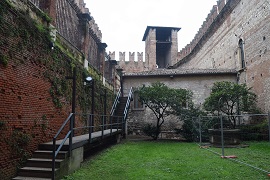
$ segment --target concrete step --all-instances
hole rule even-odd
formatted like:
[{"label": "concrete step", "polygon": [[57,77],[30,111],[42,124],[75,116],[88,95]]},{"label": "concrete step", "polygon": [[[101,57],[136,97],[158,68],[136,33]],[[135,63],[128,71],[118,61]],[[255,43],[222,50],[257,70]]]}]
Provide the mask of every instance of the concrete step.
[{"label": "concrete step", "polygon": [[[35,158],[34,158],[30,158],[32,159],[28,159],[25,165],[25,166],[30,167],[37,167],[48,168],[52,168],[52,159]],[[65,160],[61,159],[56,159],[55,162],[55,167],[58,168],[62,165],[60,164]]]},{"label": "concrete step", "polygon": [[[52,151],[53,149],[53,145],[49,143],[45,143],[43,144],[39,144],[38,149],[41,150]],[[61,151],[68,151],[69,147],[68,145],[63,145],[63,148],[62,146]],[[56,145],[56,148],[60,147],[58,146],[60,145]]]},{"label": "concrete step", "polygon": [[[48,159],[52,158],[52,151],[42,150],[38,150],[34,152],[32,156],[34,158],[41,158]],[[68,151],[59,151],[58,156],[57,154],[57,159],[64,159],[68,157]]]},{"label": "concrete step", "polygon": [[[32,167],[22,167],[24,168],[20,168],[19,171],[18,176],[26,177],[30,177],[45,178],[51,178],[52,176],[52,168],[48,168]],[[57,168],[56,171],[58,170]]]},{"label": "concrete step", "polygon": [[45,178],[31,177],[26,177],[18,176],[12,179],[13,180],[51,180],[51,178]]}]

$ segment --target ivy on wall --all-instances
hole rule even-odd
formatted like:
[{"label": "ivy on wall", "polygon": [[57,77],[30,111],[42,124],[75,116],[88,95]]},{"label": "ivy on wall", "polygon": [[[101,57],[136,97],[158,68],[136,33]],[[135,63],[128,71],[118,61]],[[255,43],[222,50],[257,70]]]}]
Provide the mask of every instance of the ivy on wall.
[{"label": "ivy on wall", "polygon": [[[37,14],[41,20],[31,19],[29,10],[24,11],[18,10],[14,7],[6,0],[0,0],[0,68],[7,68],[11,63],[13,67],[24,65],[29,62],[36,65],[42,69],[41,76],[43,77],[39,80],[49,82],[51,85],[47,92],[51,95],[47,100],[52,102],[56,110],[66,107],[70,107],[72,98],[72,80],[66,79],[66,76],[72,76],[73,72],[72,71],[73,67],[77,67],[77,80],[76,84],[77,90],[76,96],[77,102],[77,109],[83,113],[90,113],[91,107],[93,103],[91,101],[91,87],[84,85],[84,79],[88,76],[94,77],[95,83],[95,104],[95,114],[102,114],[104,111],[104,97],[103,95],[106,87],[104,87],[100,77],[102,75],[93,68],[87,70],[84,68],[82,63],[83,55],[80,57],[65,50],[60,43],[52,50],[50,46],[51,44],[50,29],[48,25],[50,21],[46,14],[38,13]],[[29,157],[28,146],[36,136],[34,129],[41,129],[43,134],[44,134],[49,127],[48,118],[45,111],[43,116],[32,120],[32,126],[29,131],[24,131],[24,129],[15,130],[11,128],[7,122],[5,125],[5,120],[0,120],[0,129],[3,135],[8,135],[13,140],[5,143],[13,153],[11,158],[18,163],[13,165],[19,166]],[[109,113],[114,95],[112,91],[107,88],[107,103],[106,105],[107,113]],[[18,55],[22,58],[17,58]],[[30,58],[27,56],[31,54]]]},{"label": "ivy on wall", "polygon": [[[51,83],[51,88],[48,90],[51,96],[51,100],[57,108],[61,108],[67,104],[71,104],[72,86],[72,82],[64,77],[68,76],[72,76],[72,71],[73,67],[77,66],[77,99],[81,110],[87,112],[91,104],[91,92],[83,84],[84,78],[91,75],[95,81],[95,109],[98,111],[104,107],[100,102],[100,92],[103,92],[104,87],[100,79],[100,73],[92,67],[87,70],[83,67],[82,62],[83,55],[80,57],[76,57],[64,48],[57,39],[56,47],[52,51],[50,48],[51,41],[50,32],[50,28],[47,26],[51,20],[48,15],[39,11],[36,12],[38,17],[44,22],[42,23],[37,20],[32,19],[29,14],[29,10],[23,11],[17,10],[7,1],[2,1],[0,8],[0,33],[9,38],[17,38],[16,50],[23,53],[24,52],[39,46],[43,47],[35,59],[35,63],[39,63],[47,67],[44,73],[44,77]],[[13,59],[13,52],[8,52],[8,56],[4,54],[0,53],[0,63],[7,67],[9,60]],[[7,15],[9,10],[16,13],[15,21],[11,26],[5,15]],[[1,38],[0,43],[9,46],[8,42]],[[113,96],[113,92],[107,89],[108,97]],[[23,63],[23,61],[15,62],[18,64]],[[51,57],[46,55],[51,54]]]}]

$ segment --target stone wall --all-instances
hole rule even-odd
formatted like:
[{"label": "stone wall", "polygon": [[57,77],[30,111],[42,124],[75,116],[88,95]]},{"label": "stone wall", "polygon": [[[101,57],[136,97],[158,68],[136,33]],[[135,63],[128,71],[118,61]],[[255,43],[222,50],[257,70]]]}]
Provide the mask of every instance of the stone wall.
[{"label": "stone wall", "polygon": [[[143,52],[137,52],[137,55],[135,59],[135,52],[129,52],[129,55],[127,60],[126,57],[126,52],[119,52],[119,59],[117,62],[118,66],[116,67],[123,69],[123,71],[128,72],[138,72],[147,71],[148,69],[146,66],[147,63],[143,61]],[[109,52],[109,55],[111,59],[116,60],[115,55],[115,51],[113,52]]]},{"label": "stone wall", "polygon": [[[206,97],[210,96],[210,90],[214,83],[218,81],[225,81],[236,82],[236,71],[229,71],[225,70],[221,71],[201,70],[200,71],[192,70],[158,70],[153,72],[137,73],[131,73],[123,75],[123,85],[126,91],[131,87],[135,88],[140,87],[144,85],[148,86],[157,81],[161,82],[171,88],[181,88],[191,90],[193,93],[193,101],[195,105],[200,108]],[[141,131],[142,126],[148,123],[152,123],[155,124],[156,120],[155,116],[149,108],[143,109],[135,109],[132,103],[131,108],[129,115],[128,126],[131,131],[135,132]],[[181,127],[182,122],[179,121],[177,117],[171,115],[166,118],[163,130],[167,131],[172,130],[176,127]]]}]

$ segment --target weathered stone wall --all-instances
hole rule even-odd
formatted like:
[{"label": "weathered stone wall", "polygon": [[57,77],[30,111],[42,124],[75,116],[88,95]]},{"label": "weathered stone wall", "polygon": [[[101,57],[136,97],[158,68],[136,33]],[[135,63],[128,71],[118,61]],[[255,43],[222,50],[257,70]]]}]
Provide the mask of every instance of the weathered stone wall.
[{"label": "weathered stone wall", "polygon": [[[219,13],[198,44],[191,50],[190,54],[185,57],[177,64],[179,68],[188,68],[203,69],[207,68],[218,69],[234,69],[239,70],[239,83],[246,83],[258,96],[258,104],[261,109],[266,112],[270,109],[269,83],[269,72],[268,68],[270,65],[268,60],[270,56],[268,49],[270,48],[270,37],[268,32],[270,31],[270,6],[269,1],[265,0],[251,1],[245,1],[229,1]],[[241,39],[244,43],[244,54],[245,68],[242,67],[239,45]]]},{"label": "weathered stone wall", "polygon": [[[116,67],[123,69],[124,72],[140,72],[148,70],[147,66],[146,68],[146,64],[143,60],[143,52],[137,52],[137,58],[135,58],[135,52],[129,52],[129,56],[127,60],[126,57],[126,52],[119,52],[119,60],[117,62],[118,66]],[[115,52],[109,52],[109,55],[111,59],[116,60],[115,57]]]}]

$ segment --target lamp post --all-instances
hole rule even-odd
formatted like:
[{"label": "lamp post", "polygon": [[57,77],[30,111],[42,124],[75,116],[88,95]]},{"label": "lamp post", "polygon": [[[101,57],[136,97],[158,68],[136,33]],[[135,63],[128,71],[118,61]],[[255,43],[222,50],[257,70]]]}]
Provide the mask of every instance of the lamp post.
[{"label": "lamp post", "polygon": [[104,126],[106,123],[107,116],[106,118],[107,108],[106,110],[107,106],[106,108],[107,98],[107,91],[105,87],[104,92],[105,93],[99,95],[104,97],[103,108],[103,128],[101,129],[105,130],[103,129],[107,129],[106,126]]},{"label": "lamp post", "polygon": [[72,108],[73,118],[71,118],[70,124],[71,136],[74,137],[74,133],[73,129],[75,126],[75,116],[76,100],[76,77],[77,71],[75,66],[73,69],[73,75],[71,76],[67,76],[66,79],[72,79],[73,82],[71,83],[73,84],[72,87]]},{"label": "lamp post", "polygon": [[91,110],[90,120],[89,127],[90,125],[89,132],[89,139],[91,142],[91,132],[93,132],[94,118],[94,80],[93,78],[89,76],[90,77],[86,77],[85,81],[86,83],[90,83],[91,89],[91,103],[92,101]]}]

